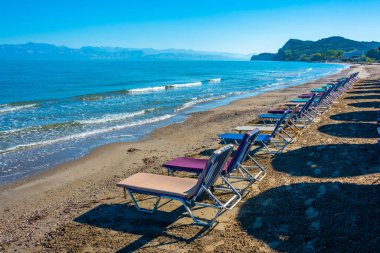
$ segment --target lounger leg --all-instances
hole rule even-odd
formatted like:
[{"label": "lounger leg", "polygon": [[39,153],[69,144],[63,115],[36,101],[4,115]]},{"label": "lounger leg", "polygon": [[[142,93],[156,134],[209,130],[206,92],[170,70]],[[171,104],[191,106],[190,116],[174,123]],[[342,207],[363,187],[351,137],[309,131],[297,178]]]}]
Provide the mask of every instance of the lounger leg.
[{"label": "lounger leg", "polygon": [[[254,161],[259,168],[260,170],[261,171],[254,176],[253,177],[256,181],[260,181],[265,177],[266,173],[266,169],[255,160],[249,155],[248,155],[252,161]],[[238,165],[248,174],[252,175],[252,174],[248,172],[246,168],[254,167],[252,166],[244,166],[240,164]]]},{"label": "lounger leg", "polygon": [[157,201],[156,202],[151,210],[140,207],[137,202],[134,196],[133,197],[133,192],[132,192],[128,189],[126,189],[128,192],[137,210],[143,212],[150,213],[154,213],[156,210],[161,199],[161,197],[157,197]]},{"label": "lounger leg", "polygon": [[247,154],[248,158],[255,164],[261,169],[259,170],[265,171],[265,167],[263,166],[259,163],[249,154]]},{"label": "lounger leg", "polygon": [[[204,192],[206,192],[215,203],[215,204],[202,203],[196,202],[187,203],[184,201],[180,200],[188,212],[190,216],[195,223],[199,225],[206,226],[211,226],[222,212],[227,209],[231,209],[241,200],[241,196],[239,192],[222,176],[221,175],[222,180],[226,183],[230,190],[235,193],[233,197],[232,197],[225,203],[224,204],[217,198],[215,196],[210,190],[203,186],[202,185]],[[218,210],[212,219],[207,221],[203,219],[196,218],[192,212],[191,210],[191,206],[210,207]]]},{"label": "lounger leg", "polygon": [[235,178],[240,179],[245,181],[249,181],[249,183],[244,189],[239,192],[242,193],[247,189],[254,183],[257,181],[259,182],[266,176],[266,172],[265,170],[261,170],[257,173],[255,175],[250,172],[249,169],[252,168],[256,168],[253,166],[244,166],[240,164],[239,165],[239,170],[245,173],[245,176],[242,178],[231,176],[231,178]]},{"label": "lounger leg", "polygon": [[195,204],[201,206],[217,208],[221,207],[221,208],[230,210],[231,209],[241,200],[241,196],[240,194],[231,184],[224,176],[220,175],[221,179],[226,183],[228,187],[234,194],[234,196],[229,199],[226,203],[222,203],[210,190],[203,186],[202,186],[204,190],[216,204],[216,205],[217,206],[208,204],[195,202]]},{"label": "lounger leg", "polygon": [[218,208],[218,210],[214,217],[210,220],[208,221],[202,220],[198,218],[195,217],[191,210],[191,209],[187,203],[183,202],[182,203],[192,219],[197,225],[204,226],[210,226],[215,222],[217,218],[221,213],[223,210],[222,208]]},{"label": "lounger leg", "polygon": [[272,152],[268,147],[262,140],[261,143],[265,148],[269,154],[272,154]]},{"label": "lounger leg", "polygon": [[288,132],[283,129],[282,128],[282,132],[289,138],[288,142],[291,143],[292,143],[294,138],[293,139],[293,135],[292,137]]},{"label": "lounger leg", "polygon": [[172,169],[168,169],[168,176],[174,176],[174,170]]}]

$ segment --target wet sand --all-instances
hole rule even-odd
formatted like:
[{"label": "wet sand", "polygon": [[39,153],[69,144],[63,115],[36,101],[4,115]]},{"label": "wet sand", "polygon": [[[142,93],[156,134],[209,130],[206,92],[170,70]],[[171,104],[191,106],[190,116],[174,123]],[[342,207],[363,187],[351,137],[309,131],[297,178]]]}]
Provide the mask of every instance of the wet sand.
[{"label": "wet sand", "polygon": [[[273,157],[267,155],[259,158],[267,167],[268,175],[262,182],[254,185],[239,206],[218,218],[218,223],[215,227],[206,229],[193,224],[182,207],[176,202],[162,202],[158,212],[152,215],[138,213],[131,204],[129,199],[125,201],[121,190],[115,186],[118,181],[136,172],[167,173],[160,165],[169,159],[181,156],[199,157],[218,147],[217,134],[229,130],[238,125],[247,123],[259,114],[313,88],[350,73],[360,71],[360,79],[380,80],[380,65],[357,65],[331,76],[298,86],[269,92],[258,96],[233,102],[229,105],[194,114],[184,122],[171,125],[157,130],[145,140],[140,142],[111,144],[97,149],[84,158],[59,166],[25,181],[0,187],[0,251],[32,252],[41,251],[97,252],[130,251],[148,252],[177,251],[247,251],[320,251],[328,249],[335,251],[355,251],[355,247],[371,242],[364,251],[369,251],[375,246],[379,246],[379,170],[376,129],[376,109],[380,108],[379,101],[380,83],[373,81],[363,81],[348,93],[314,124],[303,131],[302,135],[280,155]],[[199,214],[208,216],[208,210],[199,210]],[[353,243],[345,244],[346,239]]]}]

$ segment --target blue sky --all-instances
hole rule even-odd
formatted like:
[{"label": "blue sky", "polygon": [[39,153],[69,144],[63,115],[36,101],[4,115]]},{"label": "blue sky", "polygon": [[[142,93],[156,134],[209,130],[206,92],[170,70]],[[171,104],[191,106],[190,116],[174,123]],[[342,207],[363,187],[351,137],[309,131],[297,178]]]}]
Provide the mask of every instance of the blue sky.
[{"label": "blue sky", "polygon": [[380,41],[380,1],[358,0],[321,0],[317,1],[301,0],[286,1],[282,0],[217,0],[165,1],[141,0],[77,1],[1,0],[0,15],[0,44],[7,43],[43,42],[76,47],[87,45],[96,46],[114,46],[138,48],[174,48],[241,53],[245,54],[265,52],[274,52],[290,38],[314,40],[334,35],[338,35],[357,40],[371,40]]}]

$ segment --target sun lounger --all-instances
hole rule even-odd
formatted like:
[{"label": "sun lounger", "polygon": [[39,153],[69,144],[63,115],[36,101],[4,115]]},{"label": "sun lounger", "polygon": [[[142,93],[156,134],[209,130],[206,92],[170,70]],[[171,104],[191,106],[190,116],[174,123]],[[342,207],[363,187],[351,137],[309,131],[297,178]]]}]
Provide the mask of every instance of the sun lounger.
[{"label": "sun lounger", "polygon": [[[316,115],[311,114],[312,110],[310,108],[312,105],[316,96],[314,92],[312,97],[309,98],[307,103],[304,103],[300,109],[297,109],[297,113],[295,118],[294,116],[294,123],[302,123],[304,127],[305,126],[309,123],[313,122]],[[275,120],[279,118],[279,113],[283,113],[287,110],[289,110],[289,108],[285,109],[279,109],[269,110],[267,114],[261,114],[257,117],[264,120]],[[288,107],[294,107],[300,105],[297,103],[293,103]]]},{"label": "sun lounger", "polygon": [[[243,190],[239,190],[241,192],[248,188],[252,184],[257,181],[261,181],[265,177],[266,173],[265,168],[258,163],[252,156],[249,152],[259,133],[259,129],[255,129],[251,131],[244,134],[243,138],[231,160],[227,162],[225,167],[222,172],[222,173],[227,179],[231,178],[243,180],[249,182],[249,185]],[[164,167],[168,169],[169,175],[177,171],[182,171],[199,174],[202,173],[206,166],[207,159],[201,159],[184,157],[180,157],[169,161],[163,164],[163,168]],[[243,164],[248,159],[252,161],[255,166],[249,166]],[[255,175],[252,171],[252,169],[258,169],[258,171]],[[239,176],[235,176],[236,172],[239,172]]]},{"label": "sun lounger", "polygon": [[[293,120],[297,115],[298,112],[299,114],[299,106],[292,108],[292,110],[290,114],[286,118],[284,122],[278,122],[277,120],[276,124],[267,125],[253,125],[239,126],[233,129],[240,133],[250,131],[257,128],[258,129],[262,132],[272,132],[275,130],[277,123],[283,124],[279,128],[278,132],[282,132],[289,138],[289,142],[293,141],[296,135],[300,133],[302,127],[297,126]],[[285,113],[289,113],[287,112],[282,112]],[[291,130],[291,133],[288,131]]]},{"label": "sun lounger", "polygon": [[[280,133],[279,132],[281,125],[281,124],[286,118],[286,116],[290,113],[290,109],[289,111],[283,114],[277,122],[276,125],[271,134],[259,134],[256,139],[254,145],[259,145],[263,147],[271,154],[276,154],[282,151],[285,146],[290,143],[289,140]],[[244,137],[244,134],[234,133],[223,133],[218,136],[221,141],[226,144],[231,143],[238,145],[240,144]],[[271,145],[275,147],[276,150],[274,151],[269,148],[270,143]],[[279,138],[274,138],[278,136]]]},{"label": "sun lounger", "polygon": [[[225,178],[221,173],[233,149],[233,145],[228,145],[215,151],[211,156],[207,162],[204,170],[198,177],[198,179],[176,177],[144,173],[137,173],[119,182],[117,186],[122,187],[125,192],[129,194],[134,204],[138,211],[153,213],[157,208],[161,198],[165,198],[181,202],[189,213],[194,222],[199,225],[208,226],[212,225],[220,214],[225,210],[233,208],[241,199],[241,195]],[[224,203],[213,194],[210,189],[218,178],[219,176],[225,184],[229,186],[230,191],[233,195],[229,200]],[[203,207],[209,207],[217,210],[215,216],[210,220],[205,220],[194,216],[191,210],[194,206]],[[140,207],[135,198],[134,193],[153,196],[157,198],[156,202],[150,210]],[[198,198],[203,193],[207,194],[215,204],[196,202]]]}]

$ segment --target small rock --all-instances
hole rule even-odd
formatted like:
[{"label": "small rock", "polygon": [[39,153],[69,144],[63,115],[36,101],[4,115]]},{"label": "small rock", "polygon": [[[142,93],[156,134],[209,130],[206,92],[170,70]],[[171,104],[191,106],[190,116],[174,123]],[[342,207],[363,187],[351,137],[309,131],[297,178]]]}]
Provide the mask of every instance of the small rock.
[{"label": "small rock", "polygon": [[319,188],[319,193],[318,191],[317,197],[320,197],[324,195],[325,193],[326,195],[327,189],[325,185],[321,185]]},{"label": "small rock", "polygon": [[253,225],[253,228],[256,229],[261,227],[262,225],[262,217],[256,217],[255,221]]},{"label": "small rock", "polygon": [[127,152],[132,153],[136,151],[137,151],[139,150],[135,148],[131,148],[127,150]]},{"label": "small rock", "polygon": [[281,245],[281,241],[272,241],[267,244],[272,248],[276,248],[280,243]]},{"label": "small rock", "polygon": [[264,206],[268,206],[270,203],[271,205],[272,199],[267,199],[263,201],[262,205]]},{"label": "small rock", "polygon": [[310,219],[313,218],[317,217],[318,216],[318,212],[314,209],[316,208],[310,207],[306,210],[305,214],[306,216],[306,217]]},{"label": "small rock", "polygon": [[289,230],[289,225],[285,224],[282,224],[282,226],[281,224],[277,230],[277,232],[283,233],[287,233]]},{"label": "small rock", "polygon": [[310,230],[319,230],[320,226],[320,222],[318,221],[314,221],[310,224],[309,229]]},{"label": "small rock", "polygon": [[[326,147],[324,146],[318,146],[317,149],[317,151],[320,151],[324,149]],[[330,140],[332,139],[327,139]]]},{"label": "small rock", "polygon": [[307,205],[311,205],[312,203],[315,199],[313,198],[311,198],[306,200],[303,202]]}]

